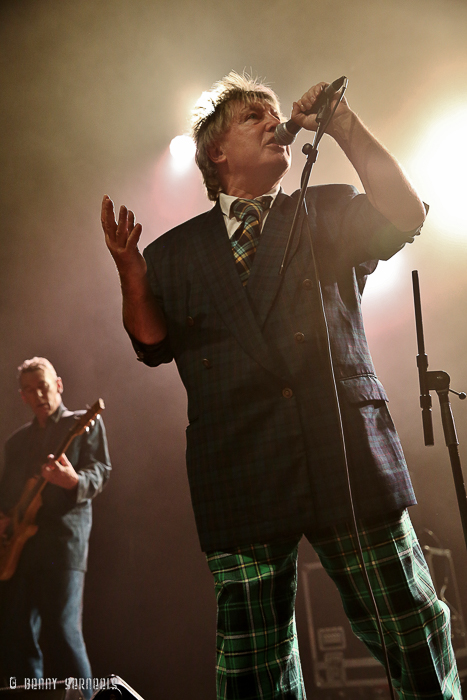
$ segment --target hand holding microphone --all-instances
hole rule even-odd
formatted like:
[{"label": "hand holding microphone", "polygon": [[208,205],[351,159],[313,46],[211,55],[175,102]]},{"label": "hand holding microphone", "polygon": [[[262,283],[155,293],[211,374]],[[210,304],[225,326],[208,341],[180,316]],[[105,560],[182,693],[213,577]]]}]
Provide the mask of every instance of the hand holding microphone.
[{"label": "hand holding microphone", "polygon": [[[317,114],[327,105],[331,102],[337,92],[343,88],[345,90],[348,81],[346,77],[342,76],[323,89],[316,99],[310,109],[301,113],[307,116],[313,114]],[[286,122],[282,123],[276,127],[274,140],[281,145],[291,145],[295,140],[296,134],[303,128],[291,119]]]}]

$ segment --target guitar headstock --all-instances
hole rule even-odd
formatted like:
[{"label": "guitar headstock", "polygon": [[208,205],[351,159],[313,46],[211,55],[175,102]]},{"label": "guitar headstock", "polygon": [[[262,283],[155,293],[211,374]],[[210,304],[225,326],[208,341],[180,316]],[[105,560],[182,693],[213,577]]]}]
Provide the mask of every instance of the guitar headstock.
[{"label": "guitar headstock", "polygon": [[77,421],[75,426],[73,427],[73,431],[74,435],[80,435],[84,433],[94,421],[95,419],[101,412],[105,407],[104,401],[100,397]]}]

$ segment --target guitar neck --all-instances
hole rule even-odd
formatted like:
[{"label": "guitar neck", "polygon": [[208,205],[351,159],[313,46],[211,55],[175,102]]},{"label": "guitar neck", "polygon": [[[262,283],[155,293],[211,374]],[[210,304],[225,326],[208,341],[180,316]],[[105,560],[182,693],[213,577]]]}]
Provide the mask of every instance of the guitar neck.
[{"label": "guitar neck", "polygon": [[[61,458],[76,436],[83,433],[105,407],[104,403],[102,399],[98,399],[76,423],[67,433],[54,454],[53,459],[55,462]],[[36,483],[31,490],[29,497],[23,508],[23,514],[29,506],[32,501],[40,494],[48,482],[42,475],[39,475]]]},{"label": "guitar neck", "polygon": [[[61,458],[75,437],[75,433],[71,431],[67,434],[57,450],[56,451],[53,457],[54,462],[55,461]],[[31,501],[39,494],[41,493],[48,481],[41,475],[40,475],[37,480],[36,484],[31,492]]]},{"label": "guitar neck", "polygon": [[[53,457],[54,462],[55,461],[61,458],[68,448],[69,446],[76,436],[76,432],[73,427],[67,434],[60,444]],[[28,505],[35,497],[39,495],[47,484],[47,480],[41,475],[39,475],[36,483],[31,491],[30,497]]]},{"label": "guitar neck", "polygon": [[67,434],[60,444],[58,448],[55,452],[53,458],[54,461],[59,460],[63,455],[66,451],[77,434],[73,427]]}]

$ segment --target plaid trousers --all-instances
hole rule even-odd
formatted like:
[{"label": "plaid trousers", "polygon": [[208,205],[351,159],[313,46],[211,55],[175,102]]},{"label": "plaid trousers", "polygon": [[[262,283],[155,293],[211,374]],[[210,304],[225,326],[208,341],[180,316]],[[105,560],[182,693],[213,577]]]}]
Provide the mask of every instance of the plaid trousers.
[{"label": "plaid trousers", "polygon": [[[207,554],[208,565],[214,576],[218,608],[217,639],[217,700],[306,700],[299,658],[294,611],[297,582],[297,556],[299,537],[284,542],[257,544],[236,548],[230,552],[211,552]],[[407,511],[376,523],[358,526],[366,565],[383,626],[393,684],[401,699],[461,700],[462,696],[450,635],[450,617],[448,607],[437,598],[426,563],[420,548]],[[336,584],[353,631],[366,645],[373,656],[382,662],[382,652],[376,624],[358,560],[354,538],[348,526],[338,525],[316,534],[305,534],[315,549],[325,569]]]}]

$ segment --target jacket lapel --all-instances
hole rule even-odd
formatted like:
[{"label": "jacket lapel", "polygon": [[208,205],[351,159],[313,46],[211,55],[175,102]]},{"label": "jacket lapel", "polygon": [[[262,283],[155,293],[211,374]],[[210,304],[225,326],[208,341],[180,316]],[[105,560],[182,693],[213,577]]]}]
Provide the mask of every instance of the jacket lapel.
[{"label": "jacket lapel", "polygon": [[300,229],[296,230],[288,252],[286,263],[283,274],[279,274],[285,251],[293,219],[297,198],[288,196],[280,192],[267,218],[254,261],[247,286],[248,294],[254,314],[258,324],[262,328],[276,297],[282,282],[285,271],[296,251],[300,238]]},{"label": "jacket lapel", "polygon": [[280,369],[282,364],[265,342],[254,314],[245,289],[242,285],[235,264],[220,205],[218,202],[200,223],[192,235],[193,248],[198,268],[203,275],[208,289],[219,313],[227,326],[243,348],[252,358],[271,372],[281,377],[288,376],[284,368]]}]

